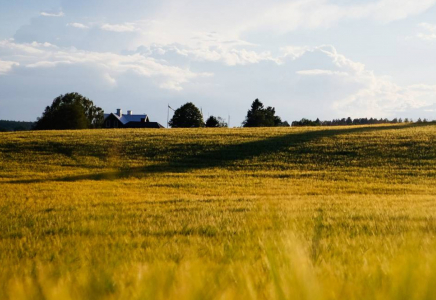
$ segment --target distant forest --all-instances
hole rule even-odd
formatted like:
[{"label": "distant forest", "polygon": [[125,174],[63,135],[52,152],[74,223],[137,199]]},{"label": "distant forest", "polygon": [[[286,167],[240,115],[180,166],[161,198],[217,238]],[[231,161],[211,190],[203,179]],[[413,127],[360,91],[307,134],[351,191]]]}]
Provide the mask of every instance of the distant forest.
[{"label": "distant forest", "polygon": [[[395,118],[391,120],[387,119],[379,118],[381,119],[373,118],[361,118],[351,119],[349,116],[348,118],[336,119],[329,121],[321,121],[317,118],[315,121],[308,119],[303,118],[299,121],[292,122],[292,127],[311,126],[333,126],[356,125],[362,125],[381,124],[385,124],[408,123],[414,123],[413,119],[404,118],[404,120],[400,118]],[[426,119],[419,118],[415,123],[425,123],[430,122]]]},{"label": "distant forest", "polygon": [[26,122],[16,121],[0,120],[0,132],[17,131],[24,131],[31,130],[35,124],[34,122]]},{"label": "distant forest", "polygon": [[[312,120],[304,118],[299,121],[293,121],[291,126],[294,127],[317,126],[336,126],[359,125],[386,124],[407,123],[419,123],[436,122],[436,121],[430,121],[426,119],[422,119],[420,118],[415,121],[413,119],[405,118],[404,120],[400,118],[395,118],[391,120],[385,118],[376,119],[378,118],[362,118],[352,119],[350,117],[346,118],[323,121],[318,119]],[[0,132],[24,131],[33,130],[36,122],[14,121],[4,120],[0,120]]]}]

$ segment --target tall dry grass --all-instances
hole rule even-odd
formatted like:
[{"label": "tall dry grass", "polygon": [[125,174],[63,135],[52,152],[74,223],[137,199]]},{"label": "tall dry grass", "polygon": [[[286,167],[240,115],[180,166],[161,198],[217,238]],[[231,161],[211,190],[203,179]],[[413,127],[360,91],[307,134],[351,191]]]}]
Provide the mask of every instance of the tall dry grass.
[{"label": "tall dry grass", "polygon": [[115,130],[0,133],[0,299],[434,299],[436,294],[435,201],[436,127],[432,125],[277,129],[157,130]]}]

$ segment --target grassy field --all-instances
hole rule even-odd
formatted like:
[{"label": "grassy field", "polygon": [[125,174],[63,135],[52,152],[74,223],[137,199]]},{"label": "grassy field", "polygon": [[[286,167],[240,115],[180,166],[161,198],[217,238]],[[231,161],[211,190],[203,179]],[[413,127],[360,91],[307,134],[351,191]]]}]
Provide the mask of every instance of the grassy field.
[{"label": "grassy field", "polygon": [[255,129],[118,130],[0,133],[0,299],[406,299],[436,299],[436,124],[390,126]]}]

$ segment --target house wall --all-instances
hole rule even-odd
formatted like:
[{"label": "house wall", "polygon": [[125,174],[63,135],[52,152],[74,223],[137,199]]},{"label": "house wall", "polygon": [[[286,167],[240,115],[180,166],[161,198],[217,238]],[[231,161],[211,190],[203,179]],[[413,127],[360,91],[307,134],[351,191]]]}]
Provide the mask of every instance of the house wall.
[{"label": "house wall", "polygon": [[107,117],[104,122],[104,128],[122,128],[123,126],[123,125],[117,118],[112,115],[111,115]]}]

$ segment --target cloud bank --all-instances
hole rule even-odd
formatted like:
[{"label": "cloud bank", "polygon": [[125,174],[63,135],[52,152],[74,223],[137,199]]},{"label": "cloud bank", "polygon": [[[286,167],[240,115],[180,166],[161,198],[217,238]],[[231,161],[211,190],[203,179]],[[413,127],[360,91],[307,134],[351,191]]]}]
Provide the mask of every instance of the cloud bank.
[{"label": "cloud bank", "polygon": [[421,32],[417,34],[418,38],[422,39],[427,41],[436,40],[436,24],[425,23],[421,23],[420,22],[419,27],[425,30],[425,32]]},{"label": "cloud bank", "polygon": [[[14,112],[17,119],[34,120],[48,103],[59,94],[75,91],[85,94],[108,112],[119,107],[147,112],[155,120],[166,123],[166,105],[177,106],[189,101],[196,103],[207,114],[226,116],[231,115],[234,125],[240,125],[249,106],[256,97],[268,105],[275,106],[279,116],[290,121],[304,117],[329,119],[339,117],[426,117],[432,119],[436,101],[436,88],[431,76],[435,71],[429,69],[436,57],[431,55],[432,40],[436,39],[436,26],[419,15],[427,14],[427,20],[435,8],[436,0],[379,0],[369,1],[327,0],[273,0],[269,1],[243,0],[228,2],[213,0],[198,1],[184,0],[149,1],[129,0],[123,1],[107,0],[103,6],[99,0],[58,1],[35,11],[43,11],[18,28],[14,36],[0,41],[0,112]],[[393,62],[402,66],[405,57],[428,71],[419,79],[396,80],[394,75],[403,70],[387,66]],[[409,35],[418,35],[413,39],[405,39],[404,28],[410,28]],[[398,50],[408,55],[399,58]]]},{"label": "cloud bank", "polygon": [[[331,45],[304,48],[286,47],[279,49],[277,55],[266,52],[236,48],[219,48],[215,47],[198,49],[180,45],[139,47],[136,51],[124,54],[104,53],[78,50],[73,48],[62,48],[46,43],[19,44],[12,41],[1,41],[0,46],[0,57],[7,57],[7,61],[0,61],[0,73],[4,74],[13,71],[11,76],[29,77],[33,74],[42,74],[48,80],[43,82],[41,88],[50,89],[54,81],[62,80],[67,83],[72,74],[85,80],[79,85],[85,90],[98,91],[105,90],[105,101],[109,101],[113,106],[117,105],[116,100],[123,94],[136,94],[136,98],[143,98],[143,107],[150,107],[155,100],[164,95],[169,100],[181,104],[185,99],[202,103],[209,112],[222,115],[235,114],[241,121],[247,107],[254,98],[259,97],[269,105],[276,106],[281,115],[286,119],[294,119],[300,116],[330,118],[344,116],[363,117],[367,116],[382,117],[407,116],[407,110],[425,110],[436,101],[436,85],[419,85],[399,86],[386,77],[376,75],[361,63],[352,60],[341,54]],[[135,86],[132,90],[126,91],[130,86]],[[0,82],[0,89],[4,88]],[[128,99],[122,101],[130,103]]]}]

